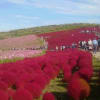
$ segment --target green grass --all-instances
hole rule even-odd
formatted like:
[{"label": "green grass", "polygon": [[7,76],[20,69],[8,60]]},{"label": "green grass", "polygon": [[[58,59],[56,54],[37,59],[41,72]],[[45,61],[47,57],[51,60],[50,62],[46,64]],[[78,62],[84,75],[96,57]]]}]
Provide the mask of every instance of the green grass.
[{"label": "green grass", "polygon": [[100,68],[100,60],[94,57],[93,58],[93,66],[97,68]]},{"label": "green grass", "polygon": [[15,58],[11,59],[0,59],[0,64],[12,62],[15,62],[19,60],[23,60],[25,58]]},{"label": "green grass", "polygon": [[[67,87],[66,89],[67,83],[63,82],[62,79],[63,79],[62,76],[63,76],[61,72],[59,75],[59,78],[55,78],[54,80],[51,80],[50,84],[47,86],[46,87],[43,92],[43,94],[47,92],[52,92],[55,96],[57,100],[67,100],[69,98],[67,94]],[[41,95],[39,99],[36,100],[42,100],[42,96],[44,95]]]}]

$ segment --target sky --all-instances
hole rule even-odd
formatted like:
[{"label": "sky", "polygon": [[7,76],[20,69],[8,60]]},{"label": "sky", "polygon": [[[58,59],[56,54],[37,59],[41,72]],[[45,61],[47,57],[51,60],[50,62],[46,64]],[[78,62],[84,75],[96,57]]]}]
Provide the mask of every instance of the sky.
[{"label": "sky", "polygon": [[0,0],[0,31],[7,31],[11,30],[18,29],[26,28],[39,26],[52,25],[57,24],[55,25],[61,24],[78,23],[100,23],[100,0]]}]

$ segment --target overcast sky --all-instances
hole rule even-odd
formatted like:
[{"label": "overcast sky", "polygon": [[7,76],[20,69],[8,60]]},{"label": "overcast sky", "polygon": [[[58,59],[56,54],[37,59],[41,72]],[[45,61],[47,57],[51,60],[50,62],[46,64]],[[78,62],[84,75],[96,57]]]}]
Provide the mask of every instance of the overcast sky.
[{"label": "overcast sky", "polygon": [[0,31],[5,31],[15,29],[25,28],[30,27],[40,26],[47,25],[57,24],[72,23],[100,23],[100,0],[0,0]]}]

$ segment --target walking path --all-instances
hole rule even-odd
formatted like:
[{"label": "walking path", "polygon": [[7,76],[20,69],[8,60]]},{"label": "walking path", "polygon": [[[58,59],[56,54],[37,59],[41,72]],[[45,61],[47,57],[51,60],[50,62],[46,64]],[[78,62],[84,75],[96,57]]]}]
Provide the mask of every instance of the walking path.
[{"label": "walking path", "polygon": [[95,54],[93,54],[93,56],[100,60],[100,51]]}]

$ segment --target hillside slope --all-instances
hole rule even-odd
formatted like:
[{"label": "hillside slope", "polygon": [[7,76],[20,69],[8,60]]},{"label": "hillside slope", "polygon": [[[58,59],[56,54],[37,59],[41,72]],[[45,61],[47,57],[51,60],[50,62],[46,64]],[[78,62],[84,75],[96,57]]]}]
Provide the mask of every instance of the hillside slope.
[{"label": "hillside slope", "polygon": [[95,24],[63,24],[61,25],[54,25],[44,26],[31,28],[23,29],[15,30],[7,32],[0,32],[0,39],[10,38],[9,37],[11,38],[14,37],[25,36],[23,35],[37,34],[46,33],[51,32],[55,32],[65,30],[75,29],[83,27],[98,26]]},{"label": "hillside slope", "polygon": [[43,46],[43,41],[38,37],[34,35],[29,35],[27,36],[23,36],[11,38],[0,40],[0,50],[8,50],[14,48],[19,48],[17,49],[26,48],[36,48],[41,46],[42,44]]}]

